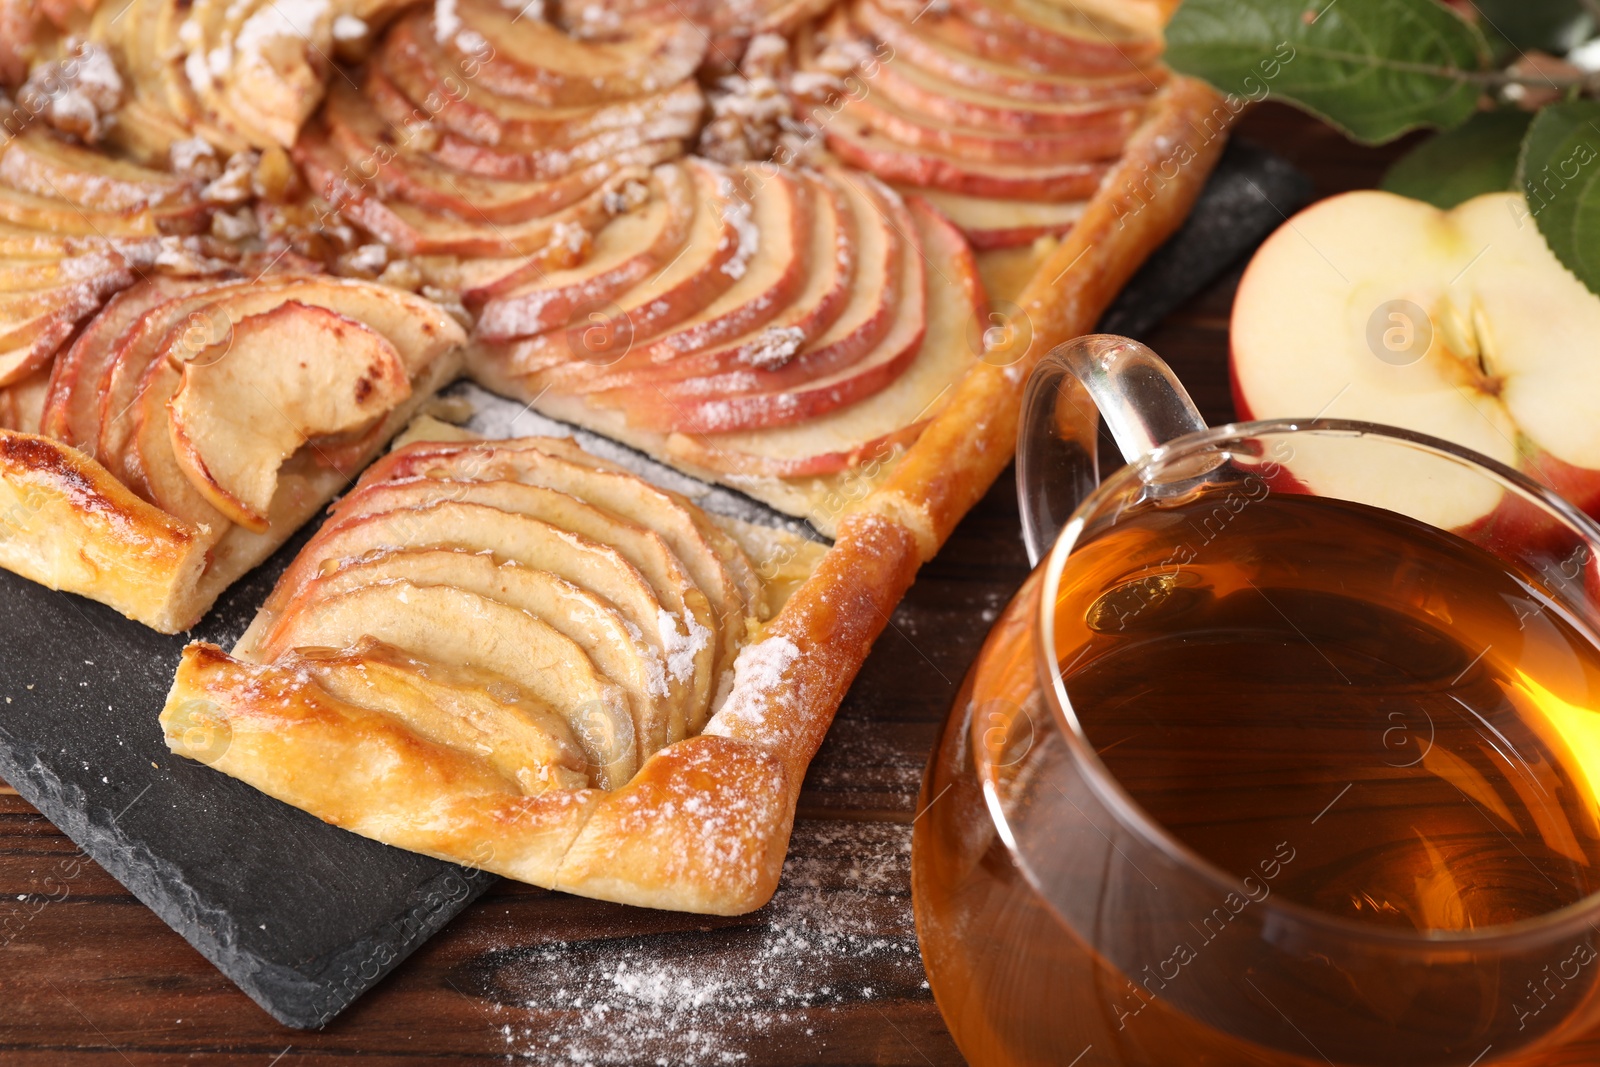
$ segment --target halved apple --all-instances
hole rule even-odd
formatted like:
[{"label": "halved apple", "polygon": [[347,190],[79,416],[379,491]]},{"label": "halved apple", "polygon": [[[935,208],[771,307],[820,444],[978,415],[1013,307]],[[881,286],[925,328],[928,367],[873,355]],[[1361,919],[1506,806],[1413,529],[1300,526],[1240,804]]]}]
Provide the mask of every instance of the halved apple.
[{"label": "halved apple", "polygon": [[[1563,493],[1592,515],[1600,510],[1600,302],[1549,251],[1519,193],[1488,194],[1447,211],[1387,193],[1366,190],[1323,200],[1294,218],[1264,243],[1244,273],[1233,309],[1231,369],[1239,418],[1330,417],[1384,423],[1444,438],[1516,468]],[[1381,463],[1361,465],[1298,443],[1289,468],[1313,489],[1409,514],[1446,528],[1464,528],[1485,521],[1510,502],[1480,478],[1421,477],[1404,456],[1386,455]]]},{"label": "halved apple", "polygon": [[364,638],[348,651],[306,649],[278,660],[278,667],[303,673],[339,700],[391,715],[423,739],[480,756],[529,796],[552,789],[576,789],[588,785],[587,760],[567,721],[530,693],[501,676],[465,667],[449,667],[419,659],[382,642]]},{"label": "halved apple", "polygon": [[199,351],[182,364],[180,384],[168,404],[174,455],[191,482],[218,510],[247,529],[265,531],[281,464],[311,440],[367,429],[411,395],[408,372],[392,342],[368,327],[324,308],[288,301],[265,313],[248,316],[233,325],[230,336]]},{"label": "halved apple", "polygon": [[606,789],[624,784],[639,767],[633,721],[622,690],[599,673],[582,649],[548,624],[525,612],[460,589],[398,580],[360,588],[308,604],[283,620],[282,642],[289,648],[353,649],[368,638],[445,666],[498,674],[543,702],[562,717],[584,749],[598,785]]}]

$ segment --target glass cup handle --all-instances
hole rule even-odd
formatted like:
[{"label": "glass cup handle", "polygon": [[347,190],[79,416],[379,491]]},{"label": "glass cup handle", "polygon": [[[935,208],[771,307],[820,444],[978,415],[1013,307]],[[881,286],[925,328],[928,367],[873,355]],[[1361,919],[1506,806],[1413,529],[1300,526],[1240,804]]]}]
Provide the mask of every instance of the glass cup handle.
[{"label": "glass cup handle", "polygon": [[1148,346],[1116,335],[1086,335],[1056,346],[1034,369],[1025,390],[1019,431],[1016,471],[1024,541],[1033,566],[1048,552],[1074,509],[1098,485],[1097,444],[1099,418],[1103,417],[1125,460],[1134,463],[1167,441],[1207,428],[1189,395],[1168,366]]}]

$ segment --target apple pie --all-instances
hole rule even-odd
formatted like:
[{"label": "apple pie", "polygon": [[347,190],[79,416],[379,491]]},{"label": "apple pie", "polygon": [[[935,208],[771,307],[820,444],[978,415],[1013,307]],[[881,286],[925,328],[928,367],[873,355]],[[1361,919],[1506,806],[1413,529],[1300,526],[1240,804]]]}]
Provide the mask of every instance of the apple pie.
[{"label": "apple pie", "polygon": [[[508,3],[501,0],[0,0],[0,67],[10,137],[0,149],[0,565],[172,632],[192,625],[223,590],[338,498],[235,648],[189,647],[162,718],[169,746],[324,819],[389,843],[556,888],[629,903],[729,914],[760,906],[775,889],[802,776],[851,680],[917,570],[1009,462],[1026,373],[1053,344],[1087,330],[1148,253],[1180,224],[1218,155],[1234,109],[1160,64],[1163,0],[708,0]],[[544,420],[538,433],[472,434],[418,413],[459,375]],[[700,506],[730,488],[758,502],[750,524]],[[650,475],[614,461],[628,447],[650,458]],[[459,395],[428,410],[463,418]]]}]

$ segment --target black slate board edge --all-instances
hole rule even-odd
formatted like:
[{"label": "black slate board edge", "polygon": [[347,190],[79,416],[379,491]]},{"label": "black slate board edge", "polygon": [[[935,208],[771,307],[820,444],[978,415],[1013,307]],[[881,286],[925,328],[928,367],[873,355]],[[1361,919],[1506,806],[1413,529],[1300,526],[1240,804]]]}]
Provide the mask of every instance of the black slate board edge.
[{"label": "black slate board edge", "polygon": [[[407,853],[339,830],[228,777],[168,753],[156,722],[183,639],[159,636],[103,607],[0,571],[0,632],[9,638],[0,665],[0,776],[279,1022],[300,1029],[322,1028],[493,884],[496,877]],[[1185,226],[1138,273],[1102,321],[1102,329],[1138,336],[1237,262],[1309,197],[1309,182],[1269,152],[1231,144]],[[233,586],[194,635],[231,646],[283,569],[314,531],[311,523],[265,564]],[[85,673],[83,652],[90,649],[100,665]],[[9,728],[33,717],[28,739]],[[60,640],[63,633],[82,635],[82,643]],[[0,936],[10,929],[0,914]]]},{"label": "black slate board edge", "polygon": [[241,940],[235,918],[228,910],[206,905],[188,885],[182,871],[148,848],[134,842],[117,827],[118,819],[144,798],[150,787],[132,796],[117,812],[90,804],[83,789],[67,782],[49,768],[36,749],[0,728],[0,775],[31,805],[51,812],[51,821],[89,856],[227,975],[247,995],[279,1022],[296,1029],[320,1029],[389,973],[498,879],[485,872],[451,866],[416,888],[403,911],[377,929],[362,931],[339,951],[296,968],[255,955],[243,958],[236,947]]}]

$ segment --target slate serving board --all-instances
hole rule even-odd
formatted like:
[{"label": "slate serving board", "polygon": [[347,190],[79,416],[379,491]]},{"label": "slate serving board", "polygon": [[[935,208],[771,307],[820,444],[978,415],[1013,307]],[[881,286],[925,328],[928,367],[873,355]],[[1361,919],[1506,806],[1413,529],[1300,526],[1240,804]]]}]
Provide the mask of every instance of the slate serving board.
[{"label": "slate serving board", "polygon": [[[295,1028],[321,1028],[489,887],[494,877],[381,845],[330,826],[197,763],[175,757],[166,750],[156,719],[184,643],[194,638],[232,646],[281,572],[313,531],[308,528],[227,594],[191,635],[160,636],[91,601],[47,590],[0,570],[0,775],[276,1019]],[[1308,181],[1276,157],[1238,143],[1229,148],[1186,227],[1137,275],[1102,324],[1105,330],[1138,336],[1240,259],[1311,195]],[[570,431],[468,385],[460,388],[479,410],[474,426],[493,434]],[[699,488],[708,509],[775,524],[791,524],[732,492]],[[630,464],[674,488],[694,490],[684,479],[635,456]],[[596,450],[622,458],[627,450],[589,438]]]}]

